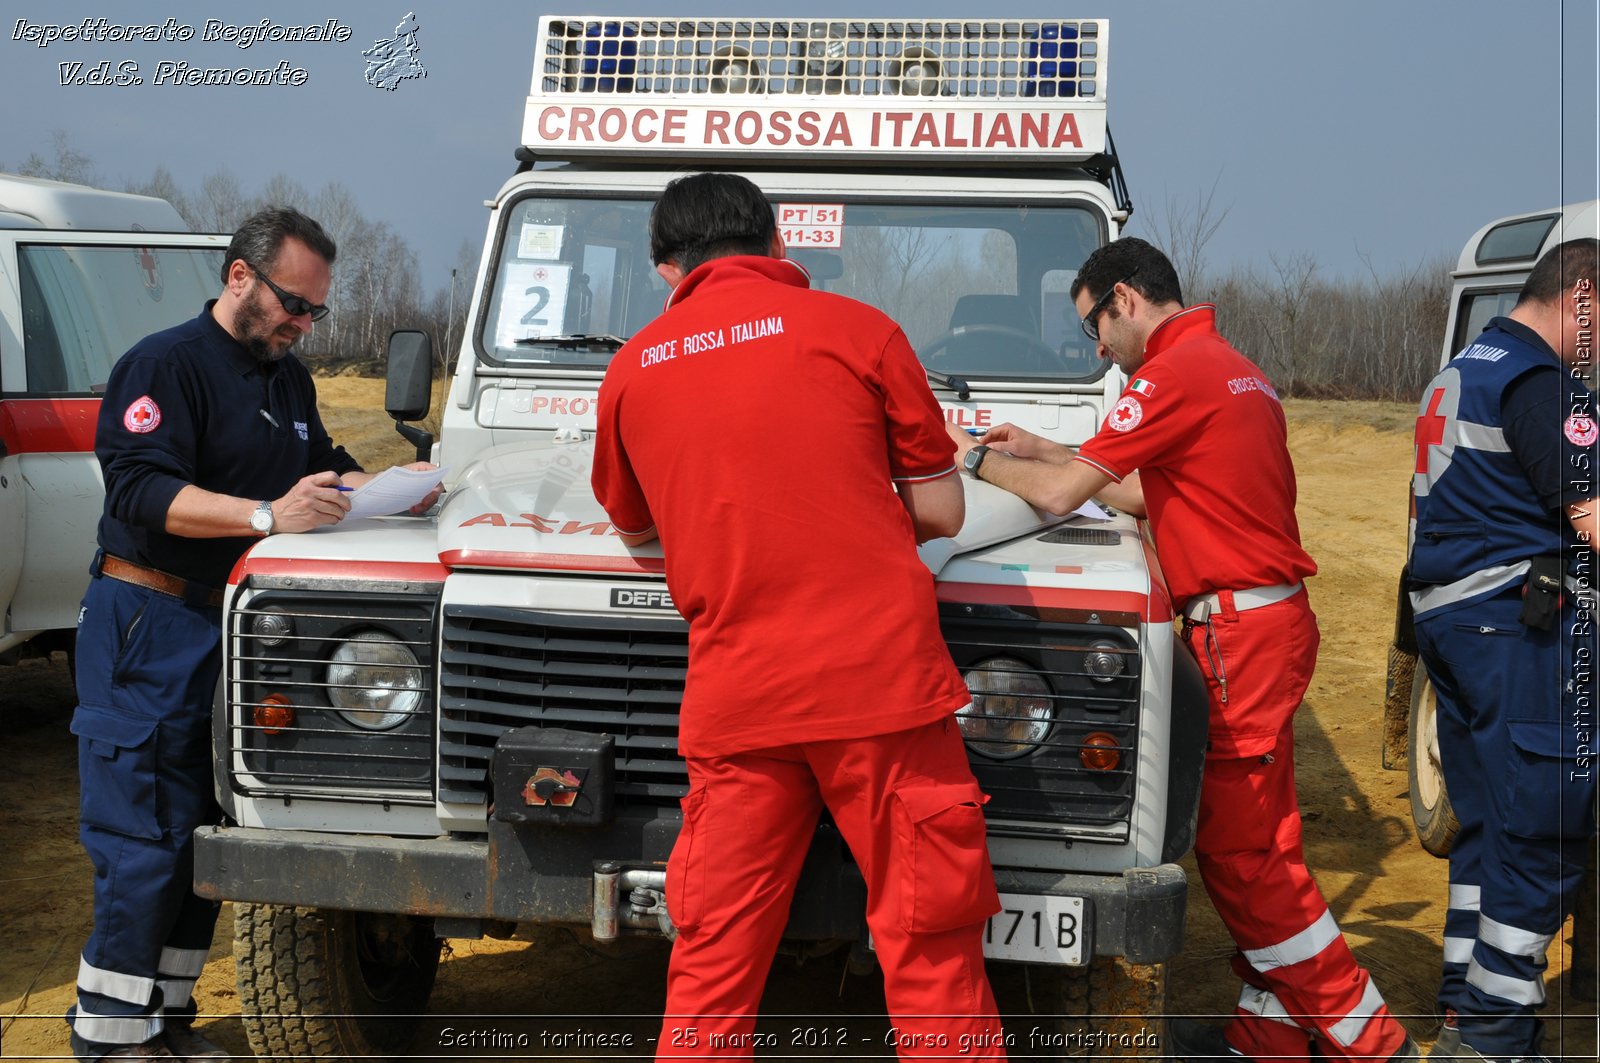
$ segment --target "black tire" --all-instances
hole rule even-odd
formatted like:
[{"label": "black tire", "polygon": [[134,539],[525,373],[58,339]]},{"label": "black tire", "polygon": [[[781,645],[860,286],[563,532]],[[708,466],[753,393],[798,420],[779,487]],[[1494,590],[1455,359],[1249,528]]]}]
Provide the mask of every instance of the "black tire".
[{"label": "black tire", "polygon": [[253,1052],[261,1059],[375,1060],[400,1055],[409,1044],[432,991],[440,956],[440,941],[433,934],[431,921],[414,917],[241,903],[234,910],[234,950],[241,1017]]},{"label": "black tire", "polygon": [[1116,957],[1096,957],[1088,968],[1012,965],[992,967],[992,979],[1011,1039],[1006,1050],[1010,1058],[1115,1058],[1158,1057],[1166,1053],[1167,970],[1165,964],[1137,965]]},{"label": "black tire", "polygon": [[1438,858],[1448,856],[1459,828],[1459,822],[1450,801],[1439,754],[1436,725],[1437,706],[1434,691],[1425,668],[1418,667],[1412,682],[1409,718],[1409,747],[1408,766],[1410,801],[1413,820],[1421,845]]}]

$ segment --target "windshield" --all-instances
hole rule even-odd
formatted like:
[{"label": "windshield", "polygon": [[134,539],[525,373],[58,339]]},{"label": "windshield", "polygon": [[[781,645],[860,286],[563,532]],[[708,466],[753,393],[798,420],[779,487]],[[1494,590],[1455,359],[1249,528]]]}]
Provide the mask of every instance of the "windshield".
[{"label": "windshield", "polygon": [[[897,320],[928,369],[967,378],[1093,380],[1107,367],[1083,333],[1068,291],[1078,266],[1102,240],[1098,215],[1082,206],[996,206],[922,202],[893,204],[785,199],[773,203],[790,256],[811,271],[813,288],[836,292],[873,304]],[[617,345],[660,314],[669,292],[648,258],[649,200],[528,197],[510,210],[479,342],[488,359],[501,364],[597,368],[607,364]]]}]

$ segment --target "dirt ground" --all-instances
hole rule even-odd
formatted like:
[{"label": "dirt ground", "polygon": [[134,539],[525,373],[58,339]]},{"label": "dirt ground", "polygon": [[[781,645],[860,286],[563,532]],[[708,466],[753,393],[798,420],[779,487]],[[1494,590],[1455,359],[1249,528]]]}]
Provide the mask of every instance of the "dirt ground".
[{"label": "dirt ground", "polygon": [[[1305,543],[1322,568],[1310,587],[1324,637],[1317,675],[1297,724],[1299,778],[1309,861],[1357,956],[1374,974],[1392,1009],[1424,1044],[1437,1030],[1430,1007],[1440,965],[1446,866],[1420,849],[1410,828],[1406,775],[1380,768],[1379,725],[1395,578],[1404,552],[1404,500],[1411,453],[1411,411],[1395,404],[1290,402],[1291,440],[1300,478],[1299,518]],[[75,742],[67,729],[74,700],[63,656],[0,668],[0,744],[9,751],[0,784],[0,1018],[5,1058],[61,1058],[69,1055],[62,1014],[71,1002],[78,952],[90,929],[90,868],[76,838]],[[507,941],[450,940],[426,1021],[412,1046],[415,1057],[492,1058],[538,1055],[584,1058],[551,1034],[586,1030],[652,1032],[661,1004],[665,949],[653,942],[608,957],[566,932],[534,929]],[[882,1029],[882,1009],[878,977],[847,974],[842,953],[797,962],[780,957],[769,986],[767,1010],[797,1016],[794,1025]],[[1187,947],[1170,968],[1170,1014],[1226,1015],[1238,991],[1227,965],[1232,947],[1192,873],[1191,902]],[[341,378],[320,384],[334,435],[367,461],[406,460],[379,413],[382,383]],[[210,960],[198,987],[202,1031],[241,1057],[249,1057],[234,987],[230,911],[225,907]],[[1567,934],[1549,950],[1547,1054],[1568,1059],[1596,1058],[1596,1009],[1566,999]],[[464,1034],[530,1034],[530,1045],[506,1051]],[[594,1058],[618,1059],[642,1054],[637,1047]],[[880,1038],[869,1053],[888,1056]]]}]

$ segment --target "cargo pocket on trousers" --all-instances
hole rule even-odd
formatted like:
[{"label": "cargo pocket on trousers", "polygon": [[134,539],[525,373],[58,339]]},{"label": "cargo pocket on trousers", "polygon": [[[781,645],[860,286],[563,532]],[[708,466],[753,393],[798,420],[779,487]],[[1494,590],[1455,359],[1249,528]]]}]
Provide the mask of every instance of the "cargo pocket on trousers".
[{"label": "cargo pocket on trousers", "polygon": [[[1593,833],[1594,787],[1591,765],[1579,766],[1574,734],[1562,720],[1508,720],[1506,726],[1512,750],[1504,830],[1510,834],[1522,838],[1584,840]],[[1565,748],[1568,741],[1574,742],[1574,748]]]},{"label": "cargo pocket on trousers", "polygon": [[130,717],[106,709],[79,705],[73,717],[70,731],[79,737],[80,819],[85,826],[134,838],[157,839],[163,836],[158,807],[157,766],[157,731],[159,720]]},{"label": "cargo pocket on trousers", "polygon": [[894,790],[894,827],[899,849],[897,870],[902,900],[901,925],[909,933],[938,933],[978,924],[999,910],[1000,905],[987,847],[987,835],[982,806],[988,799],[974,782],[940,783],[913,780]]},{"label": "cargo pocket on trousers", "polygon": [[666,903],[669,915],[677,929],[692,931],[698,928],[704,915],[706,873],[704,863],[706,857],[698,835],[702,832],[707,792],[703,788],[691,790],[681,801],[683,821],[678,837],[669,856],[666,880]]}]

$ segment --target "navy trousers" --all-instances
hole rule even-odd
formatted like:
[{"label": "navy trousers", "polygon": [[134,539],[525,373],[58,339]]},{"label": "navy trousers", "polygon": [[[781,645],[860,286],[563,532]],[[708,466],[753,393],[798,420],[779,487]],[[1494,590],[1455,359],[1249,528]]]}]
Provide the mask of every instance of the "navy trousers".
[{"label": "navy trousers", "polygon": [[78,629],[76,676],[80,701],[71,725],[79,739],[80,838],[94,866],[94,927],[80,958],[77,1005],[68,1012],[77,1052],[92,1058],[111,1046],[139,1043],[161,1032],[165,1021],[193,1019],[192,991],[210,947],[219,905],[194,896],[192,837],[195,828],[221,819],[212,791],[211,708],[221,663],[220,612],[97,575],[84,598]]},{"label": "navy trousers", "polygon": [[1449,899],[1444,938],[1444,970],[1438,1001],[1441,1012],[1455,1012],[1463,1041],[1486,1057],[1518,1057],[1536,1051],[1541,1027],[1535,1013],[1544,1003],[1545,953],[1571,909],[1595,825],[1594,702],[1594,625],[1588,613],[1568,604],[1550,631],[1531,630],[1518,620],[1522,605],[1519,588],[1467,607],[1417,621],[1420,654],[1437,695],[1439,749],[1448,791],[1461,825],[1449,857]]}]

